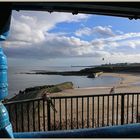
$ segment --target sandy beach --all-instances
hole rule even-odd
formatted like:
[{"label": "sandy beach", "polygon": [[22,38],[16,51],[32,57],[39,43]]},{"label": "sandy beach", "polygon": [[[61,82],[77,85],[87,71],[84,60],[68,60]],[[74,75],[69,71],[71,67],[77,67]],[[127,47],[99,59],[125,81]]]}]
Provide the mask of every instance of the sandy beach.
[{"label": "sandy beach", "polygon": [[[95,96],[80,98],[60,98],[52,99],[52,102],[56,111],[55,114],[53,108],[50,109],[51,113],[51,126],[53,130],[54,125],[55,123],[55,129],[60,129],[60,124],[62,129],[64,129],[67,125],[67,129],[71,129],[72,124],[74,129],[75,128],[87,128],[87,126],[90,128],[95,127],[99,127],[111,125],[116,125],[121,124],[121,109],[122,105],[121,101],[122,97],[121,95],[117,95],[113,96]],[[136,74],[110,73],[104,73],[100,76],[109,76],[120,77],[121,80],[115,85],[115,93],[129,93],[133,93],[140,92],[140,86],[132,85],[132,83],[139,82],[140,82],[140,74]],[[137,113],[140,114],[140,106],[138,110],[138,107],[139,103],[137,104],[138,101],[140,101],[140,96],[137,96],[137,94],[133,94],[135,95],[133,96],[130,94],[128,100],[128,96],[124,96],[124,123],[130,123],[135,122],[138,120]],[[49,96],[78,96],[85,95],[106,94],[110,94],[110,90],[113,86],[109,86],[107,87],[95,87],[81,88],[77,88],[65,90],[61,92],[55,93],[53,93]],[[43,109],[42,112],[40,109],[40,120],[41,124],[43,124]],[[40,125],[42,132],[43,130],[43,126],[44,125]],[[43,107],[43,101],[40,105],[40,107]],[[47,123],[47,115],[45,115],[45,119]],[[38,110],[36,107],[36,111],[37,115],[36,116],[38,115]],[[37,116],[36,120],[36,124],[38,123]],[[36,102],[36,106],[38,106],[38,102]],[[47,105],[45,101],[45,107],[47,107]],[[23,113],[25,114],[28,112],[26,111]],[[30,117],[31,119],[30,121],[32,122],[32,117]],[[132,104],[133,106],[133,113],[132,110]],[[32,103],[31,105],[31,111],[32,109]],[[31,127],[33,128],[33,126],[31,123]],[[26,126],[25,131],[26,129],[28,130]],[[14,105],[13,108],[15,107]]]},{"label": "sandy beach", "polygon": [[[140,86],[138,85],[133,84],[139,82],[140,82],[140,74],[136,73],[104,73],[100,76],[112,76],[121,78],[121,79],[118,83],[114,85],[115,89],[115,93],[127,93],[140,92]],[[94,87],[80,88],[76,88],[62,91],[62,92],[57,93],[53,93],[53,96],[71,96],[75,95],[76,96],[81,95],[85,95],[89,94],[87,95],[103,94],[109,94],[110,92],[110,88],[111,90],[112,86],[107,86],[109,87]]]},{"label": "sandy beach", "polygon": [[[118,124],[122,123],[121,122],[120,116],[121,112],[121,98],[122,97],[118,96],[118,115],[116,110],[117,106],[117,96],[114,97],[114,107],[112,105],[112,96],[109,96],[109,112],[110,112],[108,117],[107,114],[107,108],[108,103],[107,96],[104,97],[104,122],[102,121],[103,117],[102,118],[103,112],[103,104],[102,97],[104,96],[101,96],[98,105],[98,98],[96,97],[94,97],[94,123],[95,127],[99,127],[97,124],[98,121],[101,127],[103,122],[103,124],[107,124],[107,118],[109,118],[109,124],[112,125],[112,121],[113,121],[113,125],[117,123],[117,118],[118,116]],[[100,76],[112,76],[119,77],[122,79],[115,85],[115,93],[137,93],[140,92],[140,86],[136,85],[133,85],[133,83],[140,82],[140,74],[133,73],[129,74],[119,73],[104,73]],[[113,86],[109,86],[107,87],[96,87],[80,88],[76,88],[67,90],[57,93],[53,93],[52,96],[77,96],[86,95],[105,94],[110,94],[110,90],[112,87]],[[80,123],[82,119],[81,117],[83,112],[85,119],[85,123],[87,120],[86,121],[87,113],[87,99],[86,96],[82,104],[81,98],[79,98],[78,103],[78,111],[79,121]],[[129,100],[127,103],[127,96],[125,96],[124,102],[125,106],[124,110],[125,114],[125,116],[127,116],[127,109],[129,110],[129,114],[127,118],[125,117],[125,124],[128,118],[128,122],[131,123],[132,121],[132,99],[132,95],[129,96]],[[91,127],[92,119],[92,112],[93,104],[92,95],[89,99],[89,122],[90,122],[89,126]],[[134,94],[134,101],[133,106],[134,104],[133,110],[134,108],[133,117],[135,118],[134,120],[136,123],[136,116],[137,112],[136,108],[137,102],[137,96]],[[71,112],[70,114],[71,108],[71,102],[69,98],[67,101],[68,118],[70,121]],[[76,110],[77,105],[76,104],[76,98],[73,98],[73,117],[76,118],[76,114],[77,108]],[[64,99],[61,101],[62,117],[65,121],[65,118],[63,118],[65,115],[65,101]],[[60,120],[59,119],[59,100],[56,100],[55,107],[58,111],[56,119]],[[84,105],[84,111],[81,110],[82,105],[83,103]],[[99,122],[98,119],[98,106],[99,108]],[[112,120],[112,117],[112,113],[114,116],[114,120]],[[113,112],[112,108],[114,108],[114,112]],[[84,125],[86,128],[86,123]],[[52,114],[53,116],[53,112],[52,110]],[[139,99],[140,101],[140,96]]]}]

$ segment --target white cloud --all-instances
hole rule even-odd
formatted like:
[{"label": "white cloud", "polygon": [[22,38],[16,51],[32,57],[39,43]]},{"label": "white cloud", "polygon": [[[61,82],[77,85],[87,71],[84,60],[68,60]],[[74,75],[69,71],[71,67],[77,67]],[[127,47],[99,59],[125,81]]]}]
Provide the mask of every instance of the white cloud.
[{"label": "white cloud", "polygon": [[140,40],[135,39],[137,40],[131,39],[133,40],[126,40],[119,42],[118,46],[122,46],[126,48],[129,47],[133,49],[138,48],[136,47],[140,47]]},{"label": "white cloud", "polygon": [[92,31],[91,32],[91,28],[87,27],[83,27],[85,28],[80,29],[75,32],[75,35],[80,37],[84,35],[90,36],[88,35],[90,35]]},{"label": "white cloud", "polygon": [[[102,38],[95,39],[94,38],[91,42],[94,48],[101,50],[105,49],[106,48],[110,48],[110,49],[118,47],[125,47],[127,50],[127,47],[133,48],[133,49],[139,46],[140,46],[140,42],[139,38],[140,36],[140,32],[136,32],[124,33],[122,31],[118,30],[117,29],[116,33],[120,33],[118,35],[113,32],[111,28],[113,27],[109,25],[109,26],[104,27],[100,26],[97,26],[93,28],[85,27],[80,29],[75,32],[75,35],[80,37],[84,35],[87,35],[88,36],[94,33],[97,35],[101,35]],[[106,37],[107,36],[109,37]]]},{"label": "white cloud", "polygon": [[[17,13],[12,17],[11,34],[6,42],[4,42],[4,48],[7,55],[12,58],[33,58],[38,59],[55,58],[78,57],[89,57],[100,58],[105,57],[110,59],[110,61],[115,61],[122,60],[120,61],[128,60],[130,61],[134,56],[140,57],[140,55],[128,54],[127,49],[129,48],[134,50],[136,48],[140,46],[140,41],[138,38],[140,37],[140,33],[119,33],[118,35],[113,32],[111,26],[97,26],[93,28],[84,27],[76,32],[77,37],[72,36],[70,37],[65,36],[66,34],[62,32],[56,33],[48,33],[48,31],[56,26],[56,24],[63,22],[77,22],[82,21],[88,18],[88,15],[80,15],[74,16],[70,14],[59,13],[49,14],[45,12],[41,13],[24,12],[20,15],[17,15]],[[94,39],[91,41],[82,40],[77,36],[90,35],[94,33],[96,33],[103,38]],[[123,47],[127,51],[124,53],[119,53],[119,48]]]},{"label": "white cloud", "polygon": [[[11,30],[10,30],[11,32],[8,38],[8,41],[15,41],[24,42],[37,43],[44,40],[45,39],[44,36],[43,31],[39,30],[41,29],[35,28],[29,24],[28,24],[25,22],[18,20],[16,20],[13,16],[11,26]],[[35,22],[34,24],[36,24]]]},{"label": "white cloud", "polygon": [[75,33],[75,35],[80,37],[84,35],[85,37],[85,35],[88,36],[93,34],[97,35],[95,34],[102,36],[100,37],[110,36],[114,36],[115,35],[111,29],[111,26],[104,26],[106,27],[101,26],[97,26],[92,28],[86,27],[78,29]]},{"label": "white cloud", "polygon": [[140,46],[140,41],[139,36],[140,38],[140,32],[137,33],[128,33],[121,35],[116,35],[113,37],[104,38],[94,39],[91,41],[92,45],[96,48],[102,50],[107,48],[112,49],[119,47],[118,48],[118,49],[120,48],[124,48],[126,49],[126,53],[127,53],[127,49],[130,48],[136,49],[135,48]]},{"label": "white cloud", "polygon": [[29,11],[31,12],[23,12],[19,13],[15,12],[13,14],[11,25],[11,33],[8,39],[14,41],[23,41],[27,42],[36,43],[40,42],[44,40],[44,32],[45,32],[55,27],[56,25],[57,24],[63,22],[78,22],[84,19],[87,19],[88,17],[88,15],[81,14],[75,15],[73,15],[69,13],[58,13],[56,12],[51,14],[46,12],[35,12]]},{"label": "white cloud", "polygon": [[[65,33],[57,33],[59,34],[47,33],[47,32],[56,26],[56,24],[64,22],[69,22],[67,23],[74,22],[79,22],[88,18],[90,16],[83,14],[73,15],[70,13],[58,13],[56,12],[51,14],[46,12],[31,12],[33,11],[28,12],[24,12],[24,11],[20,13],[14,11],[13,13],[11,25],[11,32],[6,42],[4,42],[5,49],[7,54],[11,57],[23,57],[27,55],[27,57],[34,57],[38,58],[42,57],[51,57],[64,56],[68,55],[72,52],[75,53],[75,51],[71,49],[72,50],[66,48],[66,47],[79,46],[84,43],[84,41],[80,41],[79,38],[70,37],[70,38],[64,37]],[[64,49],[65,53],[62,53]],[[48,56],[45,55],[47,54]]]},{"label": "white cloud", "polygon": [[106,44],[104,40],[97,39],[92,41],[91,42],[91,43],[95,49],[103,50]]},{"label": "white cloud", "polygon": [[138,62],[139,64],[140,57],[140,53],[136,53],[128,54],[120,52],[115,52],[117,53],[112,53],[111,55],[106,57],[105,59],[109,61],[107,62],[114,63],[119,63],[117,62],[123,63],[127,62],[131,63],[134,62]]},{"label": "white cloud", "polygon": [[97,32],[99,35],[104,36],[114,36],[115,35],[111,29],[110,27],[106,27],[98,26],[94,28],[93,27],[95,34]]},{"label": "white cloud", "polygon": [[[44,59],[48,58],[52,58],[75,57],[103,57],[112,55],[111,49],[112,50],[117,47],[120,47],[125,46],[126,50],[128,48],[126,47],[134,48],[140,45],[140,41],[138,40],[133,39],[129,40],[121,40],[119,39],[121,39],[120,35],[114,37],[115,39],[111,41],[110,36],[109,38],[105,38],[97,39],[90,41],[85,41],[75,37],[67,37],[63,35],[59,35],[51,33],[46,33],[45,35],[45,39],[38,42],[34,41],[25,42],[20,40],[16,41],[6,41],[5,44],[5,50],[9,57],[20,57],[25,58],[23,57],[29,58]],[[130,38],[133,33],[130,33],[130,35],[127,34],[123,36],[125,36]],[[120,42],[116,41],[117,40],[119,40],[119,41]],[[108,48],[109,50],[105,49]],[[137,36],[136,33],[135,36]]]},{"label": "white cloud", "polygon": [[110,37],[106,39],[102,39],[102,40],[111,41],[118,41],[128,39],[139,37],[140,37],[140,32],[135,33],[137,32],[132,33],[134,32],[129,32],[131,33],[126,33],[121,35],[117,35],[113,37]]}]

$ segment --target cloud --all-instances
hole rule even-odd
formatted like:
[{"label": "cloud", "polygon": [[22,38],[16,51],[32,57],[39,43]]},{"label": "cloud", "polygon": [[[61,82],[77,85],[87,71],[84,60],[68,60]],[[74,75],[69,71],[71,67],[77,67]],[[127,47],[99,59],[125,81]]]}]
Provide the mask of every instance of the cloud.
[{"label": "cloud", "polygon": [[119,34],[116,34],[114,33],[111,28],[113,27],[109,25],[110,26],[101,27],[103,26],[97,26],[93,28],[85,27],[80,29],[75,32],[75,35],[79,37],[84,36],[89,36],[93,34],[97,35],[101,35],[100,36],[101,38],[98,37],[97,39],[93,39],[91,42],[91,44],[92,44],[94,48],[101,50],[105,49],[106,48],[110,48],[110,49],[118,47],[125,47],[127,49],[128,47],[131,48],[135,49],[136,47],[140,46],[140,42],[139,38],[140,36],[140,32],[136,32],[124,33],[122,31],[118,30],[115,32]]},{"label": "cloud", "polygon": [[19,13],[17,12],[13,12],[12,20],[11,25],[11,31],[10,35],[8,39],[10,41],[22,41],[26,42],[37,43],[42,41],[45,39],[44,34],[44,32],[46,32],[50,30],[56,26],[56,24],[64,22],[69,22],[67,23],[74,22],[79,22],[83,20],[88,18],[90,16],[82,14],[74,15],[73,15],[69,13],[58,13],[56,12],[51,14],[46,12],[35,12],[29,11],[31,12],[23,12]]},{"label": "cloud", "polygon": [[97,26],[92,28],[86,27],[78,29],[75,33],[75,35],[80,37],[83,36],[87,36],[94,35],[92,34],[98,35],[102,37],[106,37],[107,35],[107,37],[111,36],[115,36],[115,35],[111,29],[111,26],[104,26],[106,27],[101,26]]},{"label": "cloud", "polygon": [[80,37],[84,35],[87,35],[88,36],[92,33],[91,28],[87,27],[83,27],[85,28],[82,28],[76,31],[75,34],[75,35]]},{"label": "cloud", "polygon": [[[36,57],[37,59],[41,57],[43,58],[50,57],[56,57],[60,55],[65,56],[72,52],[74,53],[76,51],[65,48],[67,47],[76,45],[81,45],[82,41],[79,41],[79,39],[74,37],[68,38],[64,37],[65,33],[58,33],[52,34],[54,33],[48,33],[48,31],[54,28],[58,23],[67,22],[67,23],[74,22],[79,22],[83,20],[85,20],[90,16],[83,14],[73,15],[70,13],[59,13],[55,12],[51,14],[46,12],[24,12],[24,11],[20,13],[14,11],[13,14],[12,18],[10,34],[6,42],[4,42],[5,51],[9,57],[25,57],[23,56],[32,57]],[[65,50],[65,53],[64,53],[60,51]],[[62,38],[60,37],[58,36],[62,36]],[[79,43],[81,44],[76,44]]]},{"label": "cloud", "polygon": [[68,22],[66,23],[75,22],[79,22],[83,20],[85,20],[89,18],[89,15],[83,14],[73,15],[70,13],[61,13],[55,12],[51,13],[51,14],[47,12],[31,11],[25,12],[27,11],[23,11],[20,13],[14,12],[13,15],[16,19],[29,25],[30,27],[42,30],[43,29],[47,30],[47,31],[52,29],[53,28],[54,28],[57,23]]},{"label": "cloud", "polygon": [[[5,43],[4,41],[4,46],[7,46],[5,47],[4,47],[6,54],[10,57],[22,57],[22,58],[26,56],[28,58],[44,59],[47,58],[65,57],[76,56],[82,56],[91,52],[92,51],[90,47],[88,42],[87,41],[83,41],[78,38],[73,37],[57,36],[49,34],[47,34],[45,40],[39,43],[33,44],[35,45],[29,44],[25,46],[24,44],[18,44],[18,42],[11,42],[14,44],[10,44],[12,43],[7,41]],[[17,47],[12,47],[12,45],[19,46]]]},{"label": "cloud", "polygon": [[[30,42],[16,41],[6,41],[4,44],[5,47],[4,48],[7,55],[12,58],[29,58],[40,59],[57,58],[76,57],[95,57],[95,58],[108,56],[113,55],[112,50],[114,51],[116,48],[123,47],[127,50],[127,48],[128,47],[135,49],[134,48],[139,46],[140,45],[140,41],[138,40],[121,40],[120,42],[114,41],[116,40],[111,41],[109,38],[103,39],[95,39],[91,41],[88,41],[82,40],[76,37],[70,36],[72,37],[67,37],[63,35],[59,35],[51,33],[46,33],[45,35],[45,39],[39,42],[33,42],[35,43]],[[127,51],[126,50],[126,55],[127,53]],[[119,36],[118,36],[119,38],[121,37]],[[117,52],[119,52],[118,49]]]},{"label": "cloud", "polygon": [[116,47],[119,51],[119,48],[124,48],[126,51],[127,54],[127,49],[129,48],[134,49],[140,46],[140,42],[139,38],[140,36],[140,32],[136,32],[138,33],[126,33],[121,35],[119,34],[120,35],[116,35],[113,37],[103,38],[93,39],[91,42],[94,47],[100,50],[107,49],[107,48],[111,50],[114,49],[116,49]]},{"label": "cloud", "polygon": [[[127,50],[130,49],[136,49],[140,44],[140,39],[139,41],[140,34],[139,32],[135,33],[124,33],[120,31],[116,35],[112,29],[112,26],[97,26],[93,28],[85,27],[76,31],[75,34],[78,36],[66,36],[66,33],[60,32],[53,33],[49,33],[49,30],[53,29],[58,23],[67,22],[67,23],[74,22],[80,22],[86,20],[88,17],[88,15],[81,14],[81,15],[74,16],[71,14],[61,13],[57,13],[49,14],[45,12],[34,13],[32,12],[23,12],[19,15],[15,12],[12,18],[11,31],[10,35],[7,41],[4,42],[4,49],[7,56],[11,58],[23,58],[27,59],[31,58],[38,59],[63,58],[80,57],[89,57],[100,58],[104,57],[109,58],[115,60],[121,59],[128,60],[127,57],[132,59],[136,55],[129,54]],[[79,38],[79,36],[88,36],[94,33],[94,34],[99,34],[100,38],[89,41]],[[126,50],[124,53],[120,53],[122,46]]]},{"label": "cloud", "polygon": [[104,38],[101,40],[112,41],[120,41],[133,38],[137,38],[140,37],[140,32],[129,32],[131,33],[120,34],[122,35],[117,35],[113,37],[108,37],[107,39],[105,38],[104,40]]},{"label": "cloud", "polygon": [[105,58],[105,61],[112,63],[119,63],[117,62],[121,63],[130,62],[128,63],[137,62],[139,63],[140,55],[140,53],[134,53],[128,54],[120,52],[115,52]]}]

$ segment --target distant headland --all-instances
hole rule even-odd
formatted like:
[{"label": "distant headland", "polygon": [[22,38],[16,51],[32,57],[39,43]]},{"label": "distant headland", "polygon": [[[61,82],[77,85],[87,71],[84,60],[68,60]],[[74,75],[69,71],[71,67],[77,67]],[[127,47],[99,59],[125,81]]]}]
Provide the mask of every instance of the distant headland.
[{"label": "distant headland", "polygon": [[[30,72],[23,72],[19,74],[39,74],[46,75],[44,74],[49,75],[54,75],[71,76],[87,76],[89,78],[93,78],[97,77],[103,73],[104,72],[132,72],[139,73],[140,71],[140,63],[118,63],[114,64],[106,64],[98,66],[88,66],[88,68],[85,68],[78,71],[55,71],[39,70],[33,70]],[[77,66],[71,66],[73,67],[77,67]],[[78,66],[78,68],[79,67],[81,66]]]}]

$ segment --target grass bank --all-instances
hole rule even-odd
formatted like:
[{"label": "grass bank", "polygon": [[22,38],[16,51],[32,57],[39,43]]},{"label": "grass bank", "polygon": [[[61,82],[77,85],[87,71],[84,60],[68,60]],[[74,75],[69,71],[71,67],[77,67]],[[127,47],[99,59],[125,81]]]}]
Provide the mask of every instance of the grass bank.
[{"label": "grass bank", "polygon": [[49,85],[37,86],[24,89],[26,90],[20,91],[19,92],[19,93],[7,101],[15,101],[19,100],[32,99],[37,98],[42,96],[43,92],[54,93],[60,92],[67,89],[73,89],[73,83],[71,82],[66,82],[62,83],[54,85]]}]

